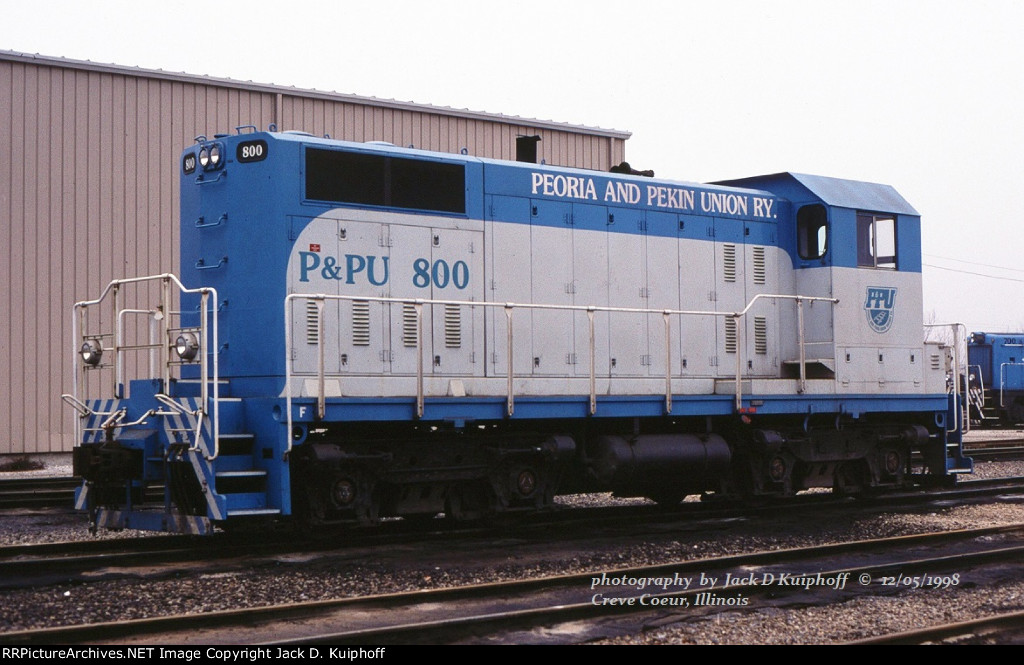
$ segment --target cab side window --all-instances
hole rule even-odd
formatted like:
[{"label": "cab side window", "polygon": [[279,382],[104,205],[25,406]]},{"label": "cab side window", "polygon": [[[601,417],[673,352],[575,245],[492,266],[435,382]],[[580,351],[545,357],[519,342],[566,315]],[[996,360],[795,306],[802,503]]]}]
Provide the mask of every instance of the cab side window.
[{"label": "cab side window", "polygon": [[797,212],[797,240],[799,256],[803,259],[808,260],[820,259],[827,253],[828,243],[827,213],[824,206],[816,204],[804,206]]},{"label": "cab side window", "polygon": [[896,237],[896,219],[890,215],[876,215],[868,213],[857,213],[857,246],[858,266],[864,267],[895,270],[897,266]]}]

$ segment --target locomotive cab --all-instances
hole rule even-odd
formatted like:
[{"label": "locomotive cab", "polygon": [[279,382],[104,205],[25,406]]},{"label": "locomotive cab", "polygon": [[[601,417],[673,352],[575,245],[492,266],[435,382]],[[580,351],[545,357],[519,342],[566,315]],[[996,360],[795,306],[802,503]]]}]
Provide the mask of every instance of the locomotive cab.
[{"label": "locomotive cab", "polygon": [[[901,392],[945,392],[945,371],[926,362],[923,346],[916,342],[923,337],[920,214],[890,186],[815,176],[789,173],[732,181],[727,184],[758,187],[781,193],[793,208],[793,214],[780,218],[779,236],[792,262],[793,293],[836,298],[840,301],[832,308],[809,303],[804,313],[807,376],[836,379],[838,393],[871,393],[880,387]],[[791,374],[797,367],[795,339],[790,341],[784,365]]]},{"label": "locomotive cab", "polygon": [[[959,451],[961,412],[958,396],[950,395],[948,413],[928,415],[921,394],[941,395],[947,391],[947,370],[939,348],[923,343],[920,214],[890,186],[800,174],[786,173],[731,181],[721,184],[765,189],[785,198],[790,212],[779,217],[779,240],[793,264],[786,292],[838,299],[833,307],[810,301],[788,315],[801,320],[779,326],[798,333],[782,339],[782,377],[800,378],[799,392],[834,391],[837,413],[830,424],[820,415],[814,431],[815,407],[805,422],[806,442],[834,450],[829,460],[792,436],[788,445],[793,458],[788,465],[804,469],[793,482],[806,487],[821,485],[854,490],[902,483],[916,460],[922,461],[925,475],[968,472],[973,466]],[[860,396],[885,394],[886,399],[867,414],[854,403]],[[948,456],[928,443],[929,439],[946,436],[951,443]],[[903,427],[914,420],[896,415],[921,409],[915,426]],[[845,447],[847,453],[835,455],[836,449]]]}]

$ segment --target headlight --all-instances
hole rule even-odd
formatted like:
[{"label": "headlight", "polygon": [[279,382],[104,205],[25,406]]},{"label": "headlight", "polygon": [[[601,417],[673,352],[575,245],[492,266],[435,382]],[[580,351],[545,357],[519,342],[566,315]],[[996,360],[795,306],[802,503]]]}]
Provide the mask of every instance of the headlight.
[{"label": "headlight", "polygon": [[85,364],[92,367],[98,366],[102,357],[103,351],[101,342],[97,339],[91,339],[83,342],[79,352]]},{"label": "headlight", "polygon": [[175,350],[178,356],[184,361],[188,362],[194,360],[198,353],[199,349],[199,342],[197,337],[192,333],[182,333],[177,338],[175,345]]},{"label": "headlight", "polygon": [[218,141],[201,145],[198,156],[199,162],[203,170],[210,171],[220,169],[224,164],[224,145]]}]

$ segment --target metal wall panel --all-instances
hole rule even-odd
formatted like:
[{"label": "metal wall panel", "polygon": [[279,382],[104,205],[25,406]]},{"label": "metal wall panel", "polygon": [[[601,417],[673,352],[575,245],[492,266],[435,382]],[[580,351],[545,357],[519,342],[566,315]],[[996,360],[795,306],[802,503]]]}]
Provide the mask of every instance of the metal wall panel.
[{"label": "metal wall panel", "polygon": [[623,161],[624,141],[601,136],[580,135],[527,124],[513,124],[446,116],[432,112],[415,113],[407,110],[363,106],[347,103],[328,104],[322,100],[291,96],[282,98],[282,119],[278,126],[282,129],[296,129],[318,135],[357,141],[382,141],[405,147],[411,147],[502,159],[515,159],[515,138],[524,135],[538,135],[542,137],[538,150],[538,159],[550,164],[607,171],[610,167]]},{"label": "metal wall panel", "polygon": [[513,160],[517,135],[541,135],[538,158],[550,164],[605,170],[623,160],[627,133],[398,102],[89,63],[0,51],[0,216],[6,241],[0,251],[0,378],[0,455],[66,452],[72,448],[72,414],[58,396],[72,389],[71,309],[74,302],[95,297],[112,278],[178,271],[178,185],[176,164],[181,151],[198,135],[232,131],[243,125],[301,131],[355,141],[386,141],[397,145]]}]

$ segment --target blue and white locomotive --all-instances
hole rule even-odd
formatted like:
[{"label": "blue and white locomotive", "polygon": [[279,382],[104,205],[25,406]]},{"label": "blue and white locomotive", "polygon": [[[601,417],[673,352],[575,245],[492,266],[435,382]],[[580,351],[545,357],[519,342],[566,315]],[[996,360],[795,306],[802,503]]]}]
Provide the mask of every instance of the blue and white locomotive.
[{"label": "blue and white locomotive", "polygon": [[969,398],[971,416],[974,423],[983,426],[1005,426],[1024,422],[1024,333],[1003,333],[975,332],[970,334],[967,341]]},{"label": "blue and white locomotive", "polygon": [[97,299],[75,305],[76,393],[63,396],[78,418],[75,470],[84,480],[76,501],[96,526],[194,533],[263,521],[296,521],[311,527],[444,513],[458,519],[549,507],[558,494],[601,491],[671,503],[693,494],[732,496],[787,495],[816,486],[852,493],[952,477],[972,470],[962,452],[960,404],[948,391],[944,350],[923,341],[919,214],[889,186],[788,173],[703,185],[340,141],[297,133],[241,132],[199,141],[181,157],[181,274],[117,280]]}]

